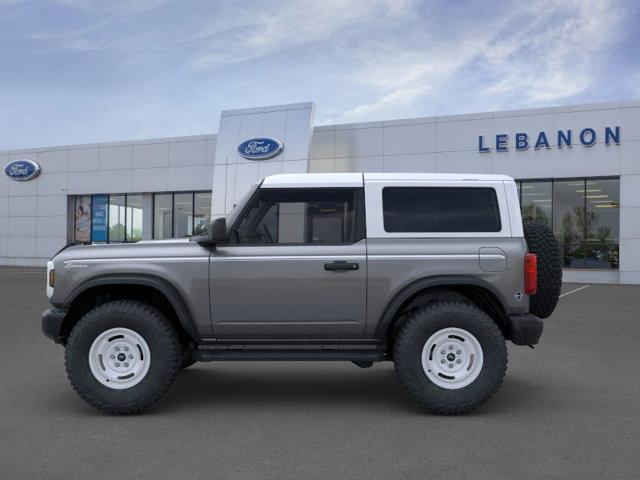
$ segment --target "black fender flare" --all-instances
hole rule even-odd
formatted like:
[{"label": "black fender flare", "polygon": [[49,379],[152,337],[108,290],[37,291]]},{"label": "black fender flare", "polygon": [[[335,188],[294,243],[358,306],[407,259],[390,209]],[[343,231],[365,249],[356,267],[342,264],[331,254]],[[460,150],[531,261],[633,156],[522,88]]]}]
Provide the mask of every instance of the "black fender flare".
[{"label": "black fender flare", "polygon": [[182,296],[173,285],[161,277],[147,274],[117,275],[111,275],[107,274],[91,278],[75,289],[68,295],[63,304],[63,309],[69,309],[78,296],[89,289],[101,286],[118,285],[139,285],[153,288],[157,290],[165,296],[173,308],[177,315],[179,322],[187,333],[194,339],[198,339],[197,330],[195,326],[194,318]]},{"label": "black fender flare", "polygon": [[438,276],[428,277],[413,281],[401,288],[387,304],[381,316],[376,329],[376,338],[383,338],[386,336],[388,329],[399,310],[412,296],[428,288],[454,286],[469,286],[478,287],[488,291],[494,296],[502,310],[506,312],[505,303],[500,294],[490,283],[476,277],[463,275],[442,275]]}]

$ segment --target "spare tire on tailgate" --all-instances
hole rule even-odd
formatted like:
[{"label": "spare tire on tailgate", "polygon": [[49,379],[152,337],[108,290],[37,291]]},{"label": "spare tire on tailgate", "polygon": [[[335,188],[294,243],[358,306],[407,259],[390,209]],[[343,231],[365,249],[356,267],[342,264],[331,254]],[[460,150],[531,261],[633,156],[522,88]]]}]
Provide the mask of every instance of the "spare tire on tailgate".
[{"label": "spare tire on tailgate", "polygon": [[559,299],[562,281],[562,270],[560,245],[550,228],[543,224],[528,222],[523,223],[525,237],[529,252],[536,254],[537,258],[537,292],[530,299],[530,312],[540,318],[548,318],[553,312]]}]

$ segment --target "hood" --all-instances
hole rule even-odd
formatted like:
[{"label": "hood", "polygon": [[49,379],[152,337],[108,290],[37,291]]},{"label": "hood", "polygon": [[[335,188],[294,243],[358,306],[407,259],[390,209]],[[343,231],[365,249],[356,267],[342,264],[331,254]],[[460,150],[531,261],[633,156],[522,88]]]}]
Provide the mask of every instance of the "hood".
[{"label": "hood", "polygon": [[122,243],[79,245],[73,245],[65,248],[54,257],[55,263],[72,260],[93,259],[106,259],[139,258],[165,256],[182,256],[192,254],[194,250],[198,250],[203,249],[195,242],[191,242],[189,238],[182,238],[180,239],[158,240],[150,240],[133,243]]}]

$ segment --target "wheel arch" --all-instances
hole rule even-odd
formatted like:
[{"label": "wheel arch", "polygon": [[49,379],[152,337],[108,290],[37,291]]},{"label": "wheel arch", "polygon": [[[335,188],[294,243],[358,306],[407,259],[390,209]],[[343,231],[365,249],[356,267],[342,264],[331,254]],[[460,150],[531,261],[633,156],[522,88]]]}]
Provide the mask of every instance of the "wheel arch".
[{"label": "wheel arch", "polygon": [[375,334],[379,338],[388,338],[403,321],[403,317],[414,308],[441,299],[450,300],[456,298],[468,301],[487,313],[499,326],[506,338],[508,334],[508,330],[504,321],[506,309],[499,293],[491,284],[479,278],[461,275],[453,275],[449,276],[438,276],[419,279],[401,288],[387,304],[380,318]]},{"label": "wheel arch", "polygon": [[87,311],[109,301],[123,299],[138,300],[150,303],[165,313],[174,325],[180,336],[185,342],[194,341],[198,338],[194,318],[182,296],[168,281],[153,275],[142,274],[140,275],[106,275],[93,278],[85,282],[71,292],[64,302],[63,306],[68,312],[61,333],[62,338],[66,338],[74,325]]}]

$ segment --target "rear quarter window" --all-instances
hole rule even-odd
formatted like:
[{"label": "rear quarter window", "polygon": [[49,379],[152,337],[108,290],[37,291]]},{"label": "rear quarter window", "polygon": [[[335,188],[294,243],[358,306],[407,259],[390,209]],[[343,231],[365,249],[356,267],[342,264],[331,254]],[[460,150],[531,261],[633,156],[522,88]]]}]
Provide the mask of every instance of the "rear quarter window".
[{"label": "rear quarter window", "polygon": [[385,187],[382,192],[383,200],[383,208],[384,228],[386,232],[459,232],[463,233],[476,232],[498,232],[502,230],[498,201],[495,189],[490,187]]}]

